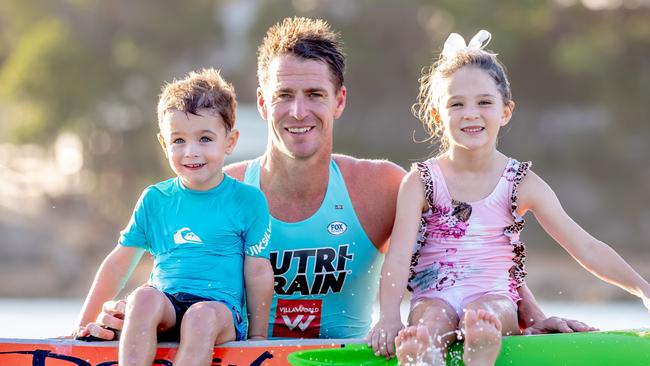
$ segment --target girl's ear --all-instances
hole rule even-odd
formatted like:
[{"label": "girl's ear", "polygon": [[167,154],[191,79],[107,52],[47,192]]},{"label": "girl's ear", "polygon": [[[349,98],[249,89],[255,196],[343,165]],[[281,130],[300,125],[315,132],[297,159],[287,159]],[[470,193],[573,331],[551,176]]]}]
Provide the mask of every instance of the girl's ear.
[{"label": "girl's ear", "polygon": [[442,120],[440,115],[437,109],[435,108],[431,108],[430,112],[431,114],[431,116],[436,128],[442,130],[443,126],[442,125]]},{"label": "girl's ear", "polygon": [[513,101],[509,101],[504,105],[502,117],[502,121],[501,126],[505,126],[510,120],[514,111],[515,107],[515,102]]}]

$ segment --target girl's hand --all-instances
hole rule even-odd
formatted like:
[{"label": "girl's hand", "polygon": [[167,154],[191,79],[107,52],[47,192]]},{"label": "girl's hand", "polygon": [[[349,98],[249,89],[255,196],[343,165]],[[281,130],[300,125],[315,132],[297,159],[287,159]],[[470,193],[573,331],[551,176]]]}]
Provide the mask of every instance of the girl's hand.
[{"label": "girl's hand", "polygon": [[395,345],[394,341],[399,331],[404,328],[404,326],[399,318],[391,319],[386,319],[380,316],[380,319],[369,332],[366,338],[368,346],[372,348],[377,356],[383,356],[387,359],[391,358],[395,356]]}]

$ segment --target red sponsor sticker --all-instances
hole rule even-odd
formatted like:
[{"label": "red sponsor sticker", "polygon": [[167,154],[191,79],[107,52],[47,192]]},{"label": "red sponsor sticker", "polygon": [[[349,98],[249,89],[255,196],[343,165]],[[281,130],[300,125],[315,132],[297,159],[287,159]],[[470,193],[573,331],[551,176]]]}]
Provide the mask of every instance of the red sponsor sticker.
[{"label": "red sponsor sticker", "polygon": [[322,300],[298,300],[278,299],[276,307],[272,337],[279,337],[304,338],[318,338],[320,334],[320,329],[322,309]]}]

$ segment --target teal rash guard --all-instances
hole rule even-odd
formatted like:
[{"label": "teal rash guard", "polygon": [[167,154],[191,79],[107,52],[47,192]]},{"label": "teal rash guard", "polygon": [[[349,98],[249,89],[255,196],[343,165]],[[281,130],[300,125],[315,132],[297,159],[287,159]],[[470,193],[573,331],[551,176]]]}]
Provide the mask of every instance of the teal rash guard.
[{"label": "teal rash guard", "polygon": [[[381,255],[362,228],[353,207],[342,174],[333,159],[330,164],[327,191],[320,207],[311,217],[299,222],[283,222],[271,216],[272,233],[270,258],[275,277],[274,294],[269,321],[269,337],[294,338],[364,338],[369,329],[378,286]],[[260,158],[250,162],[245,175],[244,182],[260,188]]]},{"label": "teal rash guard", "polygon": [[154,266],[148,283],[161,291],[171,294],[185,292],[198,296],[228,303],[241,314],[244,297],[244,256],[268,258],[271,231],[267,203],[261,191],[225,175],[224,179],[218,186],[206,191],[197,191],[186,188],[176,177],[148,187],[143,192],[135,208],[130,222],[122,232],[119,241],[120,245],[145,249],[153,255]]}]

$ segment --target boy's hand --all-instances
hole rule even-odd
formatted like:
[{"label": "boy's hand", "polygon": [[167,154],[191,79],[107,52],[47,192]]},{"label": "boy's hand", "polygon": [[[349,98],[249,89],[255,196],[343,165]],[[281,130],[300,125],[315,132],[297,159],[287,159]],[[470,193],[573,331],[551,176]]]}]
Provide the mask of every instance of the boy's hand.
[{"label": "boy's hand", "polygon": [[399,318],[393,319],[385,319],[381,317],[376,325],[370,330],[366,338],[368,346],[372,348],[377,356],[383,356],[387,358],[392,358],[395,354],[395,346],[394,341],[399,331],[404,328],[404,326]]},{"label": "boy's hand", "polygon": [[267,338],[263,336],[255,335],[253,336],[251,336],[247,339],[250,341],[263,341],[267,340]]}]

